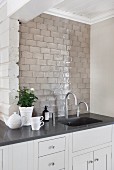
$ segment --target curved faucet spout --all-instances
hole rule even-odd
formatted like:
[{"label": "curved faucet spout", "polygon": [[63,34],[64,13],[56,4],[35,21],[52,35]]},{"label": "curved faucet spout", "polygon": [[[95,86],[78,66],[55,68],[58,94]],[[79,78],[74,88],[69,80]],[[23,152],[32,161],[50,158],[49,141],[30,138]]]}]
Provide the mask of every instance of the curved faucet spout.
[{"label": "curved faucet spout", "polygon": [[79,109],[80,105],[81,104],[85,104],[87,113],[89,109],[88,106],[89,105],[85,102],[81,102],[83,101],[79,102],[78,106],[77,107],[77,117],[81,116],[80,115],[80,107]]},{"label": "curved faucet spout", "polygon": [[65,118],[68,119],[68,105],[67,100],[69,95],[72,95],[74,97],[75,103],[75,107],[77,104],[77,98],[75,94],[71,92],[68,92],[65,97]]}]

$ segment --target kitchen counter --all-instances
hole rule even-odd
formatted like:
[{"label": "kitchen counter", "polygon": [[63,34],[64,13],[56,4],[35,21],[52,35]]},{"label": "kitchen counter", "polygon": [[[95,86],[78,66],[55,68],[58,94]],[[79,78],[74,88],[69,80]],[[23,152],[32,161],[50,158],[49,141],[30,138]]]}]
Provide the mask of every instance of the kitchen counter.
[{"label": "kitchen counter", "polygon": [[[58,120],[61,118],[56,118],[55,125],[55,126],[53,125],[52,120],[51,118],[50,121],[45,123],[45,125],[38,131],[33,131],[31,130],[31,126],[27,127],[23,127],[19,129],[13,130],[9,129],[5,124],[4,122],[0,121],[0,146],[3,146],[18,143],[43,138],[59,135],[74,132],[84,130],[92,128],[114,124],[114,118],[100,115],[91,113],[86,113],[79,116],[85,117],[89,117],[94,118],[100,120],[102,120],[102,122],[92,124],[81,126],[73,126],[73,127],[61,124]],[[72,116],[70,117],[74,117],[76,116]]]}]

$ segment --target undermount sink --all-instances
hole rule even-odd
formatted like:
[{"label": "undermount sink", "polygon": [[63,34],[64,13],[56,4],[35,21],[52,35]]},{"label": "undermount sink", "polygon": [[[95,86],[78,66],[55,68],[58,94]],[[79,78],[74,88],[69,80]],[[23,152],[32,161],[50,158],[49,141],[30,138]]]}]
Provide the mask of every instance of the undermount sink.
[{"label": "undermount sink", "polygon": [[79,126],[91,124],[102,122],[102,121],[97,119],[86,117],[79,117],[75,118],[71,118],[60,120],[59,122],[62,124],[70,126]]}]

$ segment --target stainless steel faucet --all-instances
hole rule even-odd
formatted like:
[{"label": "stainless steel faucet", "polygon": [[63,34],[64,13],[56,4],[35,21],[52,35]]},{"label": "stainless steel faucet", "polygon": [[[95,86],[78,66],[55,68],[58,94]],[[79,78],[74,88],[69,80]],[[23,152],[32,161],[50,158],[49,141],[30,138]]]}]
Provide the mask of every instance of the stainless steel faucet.
[{"label": "stainless steel faucet", "polygon": [[79,102],[79,104],[77,106],[77,117],[81,116],[80,115],[80,104],[85,104],[87,113],[88,111],[88,104],[85,102]]},{"label": "stainless steel faucet", "polygon": [[74,98],[75,102],[75,106],[77,106],[77,98],[75,94],[71,92],[68,92],[65,97],[65,118],[68,119],[68,105],[67,100],[69,95],[72,95]]}]

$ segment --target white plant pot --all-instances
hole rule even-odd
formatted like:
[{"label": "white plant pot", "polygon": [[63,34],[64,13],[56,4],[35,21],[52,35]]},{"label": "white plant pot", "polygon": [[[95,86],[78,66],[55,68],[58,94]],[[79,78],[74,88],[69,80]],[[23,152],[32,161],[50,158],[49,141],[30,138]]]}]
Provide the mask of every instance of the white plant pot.
[{"label": "white plant pot", "polygon": [[32,116],[34,106],[33,108],[33,106],[31,107],[19,107],[20,114],[22,118],[22,122],[23,126],[27,126],[31,125],[31,124],[30,120]]}]

